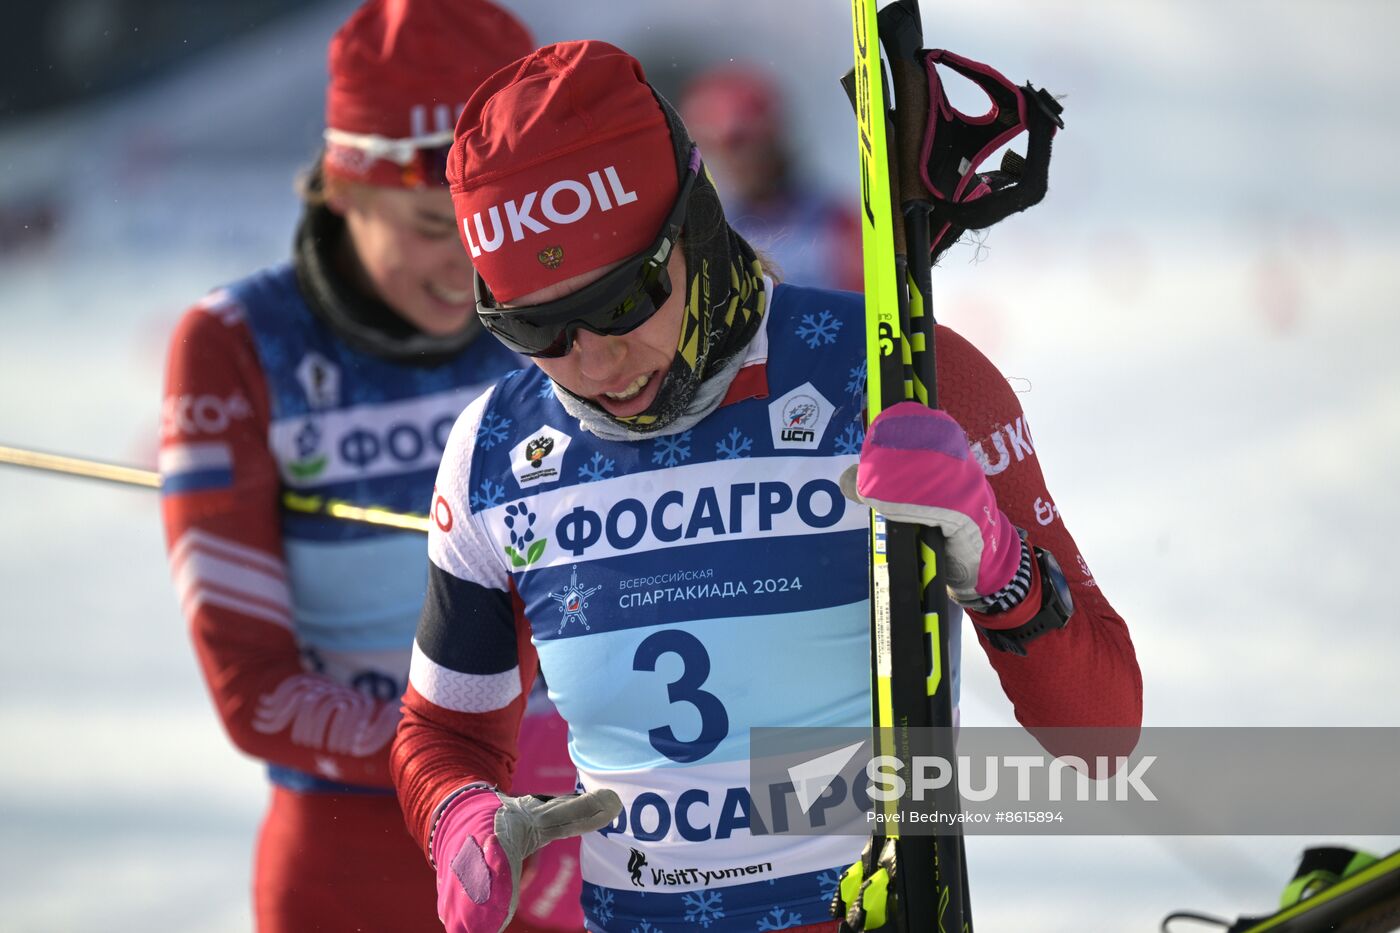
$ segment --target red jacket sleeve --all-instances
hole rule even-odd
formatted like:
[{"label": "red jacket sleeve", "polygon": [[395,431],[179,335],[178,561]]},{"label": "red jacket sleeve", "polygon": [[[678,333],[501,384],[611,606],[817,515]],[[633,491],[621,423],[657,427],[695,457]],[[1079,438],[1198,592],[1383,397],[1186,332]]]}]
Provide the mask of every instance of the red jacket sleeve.
[{"label": "red jacket sleeve", "polygon": [[949,329],[939,327],[937,341],[940,402],[947,411],[962,425],[1004,512],[1016,526],[1028,532],[1030,543],[1051,552],[1064,570],[1076,607],[1068,626],[1037,639],[1022,657],[992,649],[984,637],[978,637],[1014,708],[1017,720],[1033,733],[1047,727],[1126,727],[1135,731],[1142,722],[1142,681],[1128,629],[1098,586],[1047,489],[1028,424],[1016,394],[995,366],[967,341]]},{"label": "red jacket sleeve", "polygon": [[518,752],[521,723],[539,664],[521,604],[494,545],[470,510],[471,458],[480,418],[492,394],[489,390],[467,407],[452,430],[437,476],[428,545],[428,586],[415,640],[408,688],[403,700],[403,715],[391,755],[393,777],[409,830],[427,853],[434,819],[440,805],[456,789],[477,782],[511,791]]},{"label": "red jacket sleeve", "polygon": [[[517,761],[520,728],[538,664],[523,612],[511,612],[518,661],[519,695],[500,708],[478,711],[460,711],[447,708],[420,692],[411,680],[403,700],[403,716],[392,748],[392,771],[408,829],[428,856],[431,832],[438,808],[456,789],[475,782],[511,790]],[[423,667],[437,664],[420,654],[415,660],[420,684],[424,678]],[[457,615],[453,625],[447,616],[438,617],[472,641],[462,625],[463,615]],[[425,619],[420,625],[420,639],[433,621],[427,617],[431,610],[425,608]],[[481,607],[487,615],[499,615],[486,605]],[[510,599],[518,610],[518,599]]]},{"label": "red jacket sleeve", "polygon": [[382,787],[389,785],[387,749],[398,715],[395,703],[377,702],[354,689],[303,668],[292,626],[292,607],[280,536],[278,474],[267,440],[270,417],[266,386],[248,329],[237,306],[216,296],[190,310],[178,324],[169,350],[161,432],[162,510],[172,574],[201,667],[220,719],[235,745],[249,755],[339,782]]}]

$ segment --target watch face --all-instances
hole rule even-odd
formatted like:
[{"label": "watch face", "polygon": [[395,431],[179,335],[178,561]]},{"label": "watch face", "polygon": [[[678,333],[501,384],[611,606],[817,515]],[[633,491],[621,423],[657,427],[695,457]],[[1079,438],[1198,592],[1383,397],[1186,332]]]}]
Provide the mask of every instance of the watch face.
[{"label": "watch face", "polygon": [[1067,621],[1074,611],[1073,597],[1066,579],[1054,555],[1048,551],[1036,548],[1043,574],[1043,584],[1050,587],[1052,600],[1062,612],[1063,619]]}]

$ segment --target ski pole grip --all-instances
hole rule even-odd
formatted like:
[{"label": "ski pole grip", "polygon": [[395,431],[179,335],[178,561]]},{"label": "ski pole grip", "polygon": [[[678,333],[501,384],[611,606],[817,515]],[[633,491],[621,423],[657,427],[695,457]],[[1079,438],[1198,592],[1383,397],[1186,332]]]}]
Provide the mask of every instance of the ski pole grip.
[{"label": "ski pole grip", "polygon": [[927,76],[919,59],[892,57],[890,64],[893,80],[896,105],[894,113],[895,144],[892,148],[898,163],[899,198],[901,205],[918,200],[927,200],[929,195],[922,185],[921,158],[923,140],[929,117],[929,97]]}]

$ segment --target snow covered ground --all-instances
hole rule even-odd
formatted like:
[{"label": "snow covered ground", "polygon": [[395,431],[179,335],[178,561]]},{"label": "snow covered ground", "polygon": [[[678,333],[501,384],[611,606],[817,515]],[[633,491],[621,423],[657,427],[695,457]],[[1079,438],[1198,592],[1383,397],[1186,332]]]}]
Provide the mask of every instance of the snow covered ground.
[{"label": "snow covered ground", "polygon": [[[1388,594],[1390,530],[1400,525],[1400,380],[1392,357],[1400,338],[1400,183],[1382,167],[1400,146],[1398,124],[1373,103],[1400,74],[1390,47],[1400,10],[1364,0],[1329,4],[984,0],[976,4],[924,4],[932,44],[943,44],[1068,95],[1049,200],[992,235],[980,256],[970,244],[955,248],[936,277],[939,314],[978,342],[1019,385],[1052,490],[1101,584],[1132,627],[1145,677],[1147,722],[1157,725],[1400,725],[1393,686],[1400,631]],[[247,930],[251,843],[265,792],[259,768],[230,749],[209,708],[168,582],[154,495],[0,469],[0,929],[23,930]],[[0,199],[50,193],[60,221],[49,241],[0,260],[0,442],[149,465],[153,459],[164,333],[179,310],[209,287],[284,255],[295,213],[289,178],[316,143],[324,41],[349,6],[330,3],[127,98],[0,133]],[[972,839],[968,846],[980,930],[1152,930],[1165,911],[1184,905],[1231,915],[1268,908],[1305,839],[1167,838]],[[847,188],[854,150],[849,115],[834,83],[849,56],[845,4],[834,0],[758,4],[711,0],[684,9],[629,0],[567,5],[520,0],[542,40],[596,35],[642,51],[677,44],[675,58],[647,60],[657,78],[707,60],[757,56],[782,69],[818,179]],[[972,654],[964,686],[964,722],[1009,724],[1010,711],[984,661]],[[1346,841],[1393,849],[1400,838]]]}]

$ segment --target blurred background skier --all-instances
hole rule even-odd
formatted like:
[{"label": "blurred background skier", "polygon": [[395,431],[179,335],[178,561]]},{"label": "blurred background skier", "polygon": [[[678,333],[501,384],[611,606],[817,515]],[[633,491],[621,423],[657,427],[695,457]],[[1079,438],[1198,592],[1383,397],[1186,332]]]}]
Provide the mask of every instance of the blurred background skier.
[{"label": "blurred background skier", "polygon": [[[209,294],[181,319],[169,348],[160,448],[164,516],[172,572],[204,675],[224,726],[240,750],[267,761],[272,797],[257,843],[253,907],[259,930],[439,930],[432,879],[404,828],[388,773],[388,748],[397,720],[425,585],[420,535],[288,510],[286,496],[333,499],[403,512],[424,512],[447,433],[464,405],[520,360],[482,332],[474,316],[471,262],[460,246],[443,166],[456,115],[482,79],[534,47],[527,28],[503,9],[479,0],[371,0],[356,11],[330,42],[325,147],[301,186],[305,204],[291,259]],[[525,872],[517,929],[581,929],[576,844],[546,850]],[[563,725],[540,691],[523,726],[516,786],[543,794],[573,790]]]},{"label": "blurred background skier", "polygon": [[701,72],[685,85],[680,102],[681,115],[705,158],[733,227],[761,253],[771,258],[785,279],[819,287],[856,291],[862,288],[860,224],[849,197],[839,198],[802,178],[799,161],[794,154],[787,121],[787,104],[775,77],[754,64],[728,63]]}]

